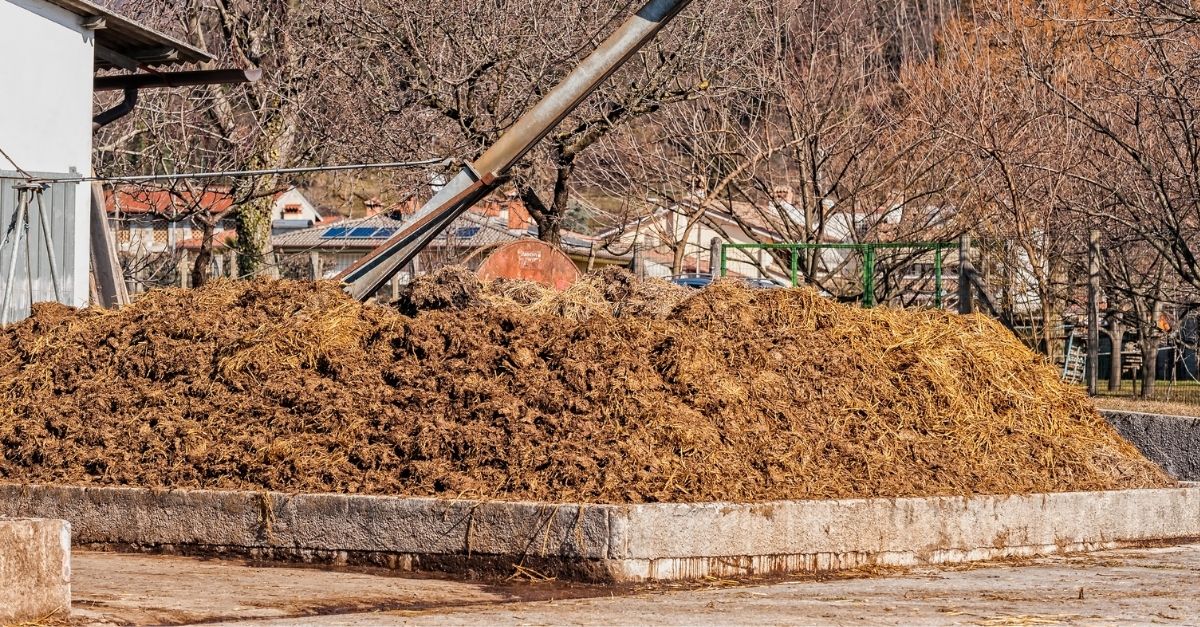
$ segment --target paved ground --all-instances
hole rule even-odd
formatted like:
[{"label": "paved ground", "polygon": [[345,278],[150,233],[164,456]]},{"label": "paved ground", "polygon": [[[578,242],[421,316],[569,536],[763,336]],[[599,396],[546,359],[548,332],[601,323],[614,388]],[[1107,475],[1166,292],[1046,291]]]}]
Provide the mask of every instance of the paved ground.
[{"label": "paved ground", "polygon": [[426,579],[288,568],[254,568],[232,563],[174,558],[81,553],[75,555],[75,615],[86,624],[130,624],[351,625],[571,624],[578,625],[651,624],[803,624],[1038,625],[1061,624],[1200,624],[1200,544],[951,569],[923,569],[880,577],[738,586],[722,582],[694,589],[622,590],[548,583],[493,586]]}]

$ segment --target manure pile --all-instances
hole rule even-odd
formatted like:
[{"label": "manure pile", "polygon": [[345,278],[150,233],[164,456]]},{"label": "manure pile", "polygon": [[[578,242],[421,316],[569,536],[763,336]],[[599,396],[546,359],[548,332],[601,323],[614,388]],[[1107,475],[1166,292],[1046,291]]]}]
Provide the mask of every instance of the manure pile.
[{"label": "manure pile", "polygon": [[592,276],[562,295],[514,281],[484,286],[463,271],[450,270],[417,282],[395,307],[357,304],[332,284],[219,282],[203,290],[154,292],[118,313],[38,306],[34,318],[0,332],[0,481],[621,503],[721,501],[1019,493],[1161,487],[1171,482],[1103,421],[1082,394],[1058,382],[1056,373],[999,326],[983,317],[841,306],[807,290],[756,290],[725,282],[695,293],[616,272]]}]

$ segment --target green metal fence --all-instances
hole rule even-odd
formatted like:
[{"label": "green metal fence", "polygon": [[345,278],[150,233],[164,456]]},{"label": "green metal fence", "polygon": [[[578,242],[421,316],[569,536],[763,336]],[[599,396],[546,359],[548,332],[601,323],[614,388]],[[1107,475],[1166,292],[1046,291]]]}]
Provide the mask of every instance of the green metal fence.
[{"label": "green metal fence", "polygon": [[861,254],[863,260],[862,267],[863,306],[870,308],[876,306],[876,283],[878,252],[882,250],[908,250],[934,253],[935,307],[942,308],[944,300],[944,276],[945,256],[948,251],[958,251],[959,242],[891,242],[862,244],[840,243],[807,244],[803,243],[765,244],[724,244],[721,248],[721,277],[728,276],[730,250],[747,252],[766,251],[774,253],[781,251],[790,252],[790,276],[792,288],[801,284],[800,257],[805,252],[819,253],[824,250],[849,250]]}]

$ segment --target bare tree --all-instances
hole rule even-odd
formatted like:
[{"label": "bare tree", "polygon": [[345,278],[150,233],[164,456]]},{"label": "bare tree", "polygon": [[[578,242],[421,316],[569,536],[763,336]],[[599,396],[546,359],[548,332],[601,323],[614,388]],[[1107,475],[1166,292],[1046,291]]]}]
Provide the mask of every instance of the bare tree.
[{"label": "bare tree", "polygon": [[[547,1],[391,2],[359,0],[345,3],[345,34],[363,54],[359,58],[359,80],[370,92],[363,100],[375,109],[383,124],[366,136],[365,150],[406,151],[415,145],[444,154],[474,159],[571,69],[636,5],[628,0],[576,3]],[[617,128],[672,105],[701,97],[723,77],[723,68],[755,34],[746,32],[742,3],[697,3],[575,112],[517,169],[512,181],[546,241],[558,242],[582,155]]]},{"label": "bare tree", "polygon": [[[636,200],[628,209],[635,212],[655,207],[675,211],[682,226],[667,233],[677,273],[684,245],[708,209],[722,211],[746,233],[770,232],[785,240],[807,244],[888,241],[945,237],[954,209],[945,205],[945,191],[955,184],[938,166],[945,153],[937,148],[944,140],[935,129],[908,114],[908,97],[897,73],[923,61],[915,48],[902,55],[891,47],[904,36],[879,28],[880,6],[857,2],[813,3],[800,0],[754,3],[747,11],[761,36],[725,77],[724,89],[707,99],[680,105],[670,116],[654,117],[607,138],[592,155],[594,178],[588,182],[608,195]],[[799,273],[804,281],[850,299],[861,297],[861,280],[835,286],[836,277],[862,276],[849,256],[817,251],[804,254]],[[882,259],[883,288],[900,288],[896,267],[915,260],[911,251]],[[782,252],[777,260],[790,266],[789,252]]]},{"label": "bare tree", "polygon": [[[219,57],[212,65],[263,69],[263,80],[250,85],[197,87],[189,90],[147,93],[135,114],[104,132],[100,167],[123,172],[162,173],[196,170],[269,170],[305,164],[328,152],[330,136],[340,134],[335,112],[345,104],[344,74],[338,68],[343,56],[326,25],[333,3],[280,0],[253,2],[246,0],[188,0],[172,4],[157,0],[135,0],[110,4],[149,23],[176,32]],[[271,191],[283,184],[277,175],[266,175],[237,177],[228,183],[238,203],[235,213],[240,276],[249,277],[272,272],[274,267],[270,250]]]}]

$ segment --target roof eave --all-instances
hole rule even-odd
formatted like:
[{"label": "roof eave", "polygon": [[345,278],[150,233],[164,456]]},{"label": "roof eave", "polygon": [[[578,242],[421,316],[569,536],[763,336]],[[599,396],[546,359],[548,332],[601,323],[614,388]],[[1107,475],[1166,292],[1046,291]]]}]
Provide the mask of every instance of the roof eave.
[{"label": "roof eave", "polygon": [[85,0],[42,0],[79,16],[85,26],[93,29],[97,49],[96,68],[135,70],[139,67],[164,67],[212,62],[215,58],[206,51]]}]

